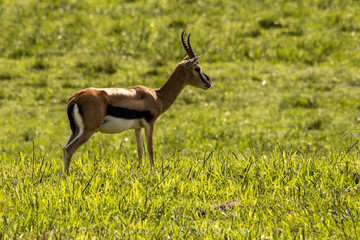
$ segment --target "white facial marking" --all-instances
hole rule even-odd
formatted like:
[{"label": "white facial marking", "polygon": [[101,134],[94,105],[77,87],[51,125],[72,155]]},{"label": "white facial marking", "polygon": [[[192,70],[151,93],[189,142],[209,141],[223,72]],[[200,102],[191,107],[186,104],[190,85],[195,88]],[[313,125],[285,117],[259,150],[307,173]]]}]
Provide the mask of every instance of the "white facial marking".
[{"label": "white facial marking", "polygon": [[106,116],[103,123],[98,130],[99,131],[105,133],[119,133],[125,131],[129,129],[137,129],[142,127],[141,120],[142,119],[130,119],[118,118],[111,116]]}]

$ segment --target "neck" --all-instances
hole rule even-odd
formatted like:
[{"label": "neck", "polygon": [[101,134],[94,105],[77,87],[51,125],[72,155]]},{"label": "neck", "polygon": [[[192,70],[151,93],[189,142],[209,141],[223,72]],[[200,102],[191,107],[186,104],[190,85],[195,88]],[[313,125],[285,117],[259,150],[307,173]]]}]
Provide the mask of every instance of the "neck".
[{"label": "neck", "polygon": [[162,112],[165,112],[174,102],[185,86],[184,76],[182,71],[180,71],[179,67],[177,67],[168,80],[162,87],[156,90],[157,96],[161,103],[162,107]]}]

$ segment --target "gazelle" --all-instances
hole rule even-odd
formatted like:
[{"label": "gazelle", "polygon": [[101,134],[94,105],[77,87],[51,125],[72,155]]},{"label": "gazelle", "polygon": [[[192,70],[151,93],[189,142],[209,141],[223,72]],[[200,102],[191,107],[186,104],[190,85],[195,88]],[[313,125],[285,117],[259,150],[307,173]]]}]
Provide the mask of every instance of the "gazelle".
[{"label": "gazelle", "polygon": [[154,125],[159,116],[165,112],[174,102],[186,85],[190,85],[198,88],[209,89],[212,85],[210,78],[202,71],[194,52],[190,44],[190,34],[188,35],[187,44],[184,40],[184,32],[182,32],[181,38],[182,44],[188,54],[177,66],[165,84],[158,89],[154,89],[143,86],[138,86],[126,88],[90,88],[79,91],[70,98],[68,102],[67,112],[71,129],[71,134],[63,150],[64,156],[64,171],[68,173],[71,159],[75,151],[87,141],[97,131],[104,133],[119,133],[129,129],[134,129],[136,138],[138,157],[139,163],[141,167],[143,152],[143,140],[141,128],[145,128],[145,132],[148,154],[151,166],[154,166],[153,149],[153,137]]}]

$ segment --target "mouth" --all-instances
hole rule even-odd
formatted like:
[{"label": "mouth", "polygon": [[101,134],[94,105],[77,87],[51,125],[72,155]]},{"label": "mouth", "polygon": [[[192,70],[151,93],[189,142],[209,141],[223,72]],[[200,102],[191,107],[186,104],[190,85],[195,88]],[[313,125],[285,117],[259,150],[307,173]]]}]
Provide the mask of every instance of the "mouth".
[{"label": "mouth", "polygon": [[213,85],[210,83],[206,83],[208,84],[204,84],[204,88],[205,87],[204,89],[206,90],[208,89]]}]

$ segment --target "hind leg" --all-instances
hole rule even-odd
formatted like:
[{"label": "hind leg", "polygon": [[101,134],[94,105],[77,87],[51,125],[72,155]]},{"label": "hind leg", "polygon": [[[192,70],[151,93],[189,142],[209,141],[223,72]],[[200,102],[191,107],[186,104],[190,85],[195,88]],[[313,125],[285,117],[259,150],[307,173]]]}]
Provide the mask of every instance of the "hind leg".
[{"label": "hind leg", "polygon": [[94,133],[93,131],[89,132],[89,131],[85,133],[84,132],[80,132],[74,139],[63,148],[64,158],[64,172],[68,174],[69,172],[69,168],[71,160],[72,157],[76,150],[89,140],[89,139]]},{"label": "hind leg", "polygon": [[73,130],[72,129],[71,134],[67,142],[63,148],[63,153],[65,156],[65,150],[68,145],[74,140],[77,135],[79,135],[79,129],[77,128]]},{"label": "hind leg", "polygon": [[67,142],[63,148],[64,167],[65,172],[66,172],[69,166],[71,158],[71,155],[69,158],[68,150],[68,146],[75,138],[79,133],[79,132],[76,128],[76,132],[74,131],[72,131],[70,136]]},{"label": "hind leg", "polygon": [[[66,149],[70,142],[71,143],[73,141],[76,135],[74,132],[71,132],[71,134],[67,142],[63,148],[63,152],[64,164],[64,169],[66,173],[65,166],[65,162],[67,162],[69,161],[65,159],[69,159],[68,158],[67,150]],[[67,169],[68,167],[68,163],[66,168]]]},{"label": "hind leg", "polygon": [[71,134],[68,140],[63,149],[64,150],[67,145],[74,140],[75,137],[78,133],[71,132]]}]

